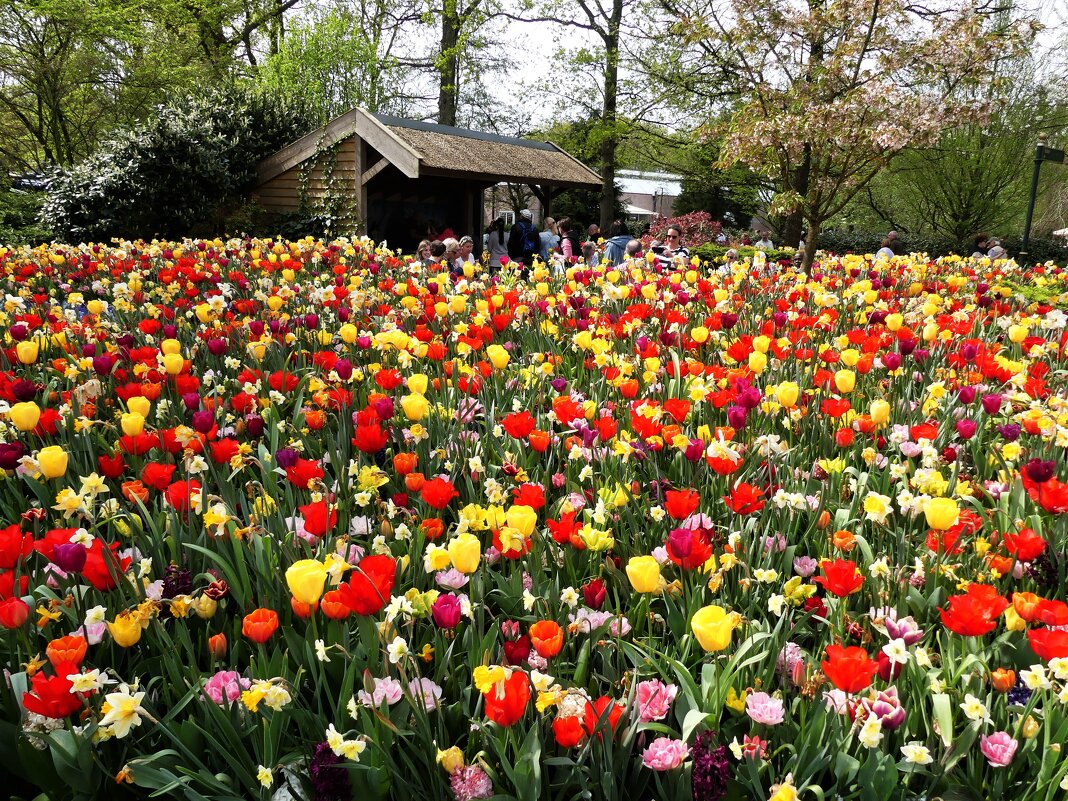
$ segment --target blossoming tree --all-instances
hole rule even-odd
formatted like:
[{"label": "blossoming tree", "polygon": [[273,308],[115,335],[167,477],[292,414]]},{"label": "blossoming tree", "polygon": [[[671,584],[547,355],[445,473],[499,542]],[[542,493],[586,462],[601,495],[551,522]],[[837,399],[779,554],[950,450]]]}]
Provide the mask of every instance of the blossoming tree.
[{"label": "blossoming tree", "polygon": [[1032,38],[1038,26],[1027,18],[1012,19],[1001,9],[952,0],[921,4],[900,0],[661,0],[661,6],[675,17],[677,65],[681,65],[683,87],[712,83],[737,102],[731,114],[718,116],[706,126],[710,134],[724,136],[720,160],[726,165],[744,163],[770,177],[778,185],[771,212],[789,215],[784,241],[795,244],[805,228],[805,265],[811,264],[820,227],[847,204],[893,157],[905,148],[930,145],[943,130],[990,115],[990,102],[961,100],[960,87],[991,79],[995,55],[1019,52]]}]

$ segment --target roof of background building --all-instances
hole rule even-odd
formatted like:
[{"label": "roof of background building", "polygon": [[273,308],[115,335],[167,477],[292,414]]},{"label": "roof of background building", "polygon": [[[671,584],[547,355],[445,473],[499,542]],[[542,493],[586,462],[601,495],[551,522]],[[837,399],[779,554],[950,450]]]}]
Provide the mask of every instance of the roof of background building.
[{"label": "roof of background building", "polygon": [[260,182],[265,181],[307,160],[320,150],[355,135],[367,140],[406,175],[416,177],[426,174],[447,175],[478,180],[580,187],[600,186],[602,177],[552,143],[535,141],[371,113],[355,108],[283,149],[260,163]]},{"label": "roof of background building", "polygon": [[676,198],[681,192],[682,175],[670,173],[637,171],[631,170],[619,170],[616,174],[616,181],[624,193],[652,195],[662,195]]}]

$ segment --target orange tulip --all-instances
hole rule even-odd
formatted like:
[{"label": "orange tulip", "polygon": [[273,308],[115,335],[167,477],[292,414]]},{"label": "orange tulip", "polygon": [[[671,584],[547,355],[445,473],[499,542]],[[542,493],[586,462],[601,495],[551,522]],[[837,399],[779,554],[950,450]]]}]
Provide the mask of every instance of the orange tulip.
[{"label": "orange tulip", "polygon": [[214,659],[222,659],[226,656],[228,644],[225,633],[218,633],[208,638],[208,646],[209,652]]},{"label": "orange tulip", "polygon": [[245,637],[257,643],[263,644],[272,637],[279,625],[279,617],[275,611],[264,608],[258,608],[244,617],[242,624],[242,632]]},{"label": "orange tulip", "polygon": [[79,666],[87,653],[88,643],[84,637],[77,635],[68,635],[63,637],[51,640],[46,648],[46,655],[54,667],[62,663],[68,663]]},{"label": "orange tulip", "polygon": [[1006,693],[1014,687],[1016,682],[1016,676],[1015,671],[1005,668],[998,668],[991,673],[991,682],[995,690],[999,692]]},{"label": "orange tulip", "polygon": [[423,473],[419,472],[412,472],[405,476],[405,485],[407,490],[412,493],[416,493],[421,490],[425,482],[425,477]]},{"label": "orange tulip", "polygon": [[556,656],[562,648],[563,642],[563,631],[560,625],[554,621],[548,620],[543,620],[532,624],[529,630],[532,645],[537,653],[542,657],[548,659]]},{"label": "orange tulip", "polygon": [[351,611],[349,607],[343,602],[341,592],[337,589],[328,591],[324,594],[321,600],[320,607],[325,616],[330,619],[338,620],[342,620],[348,617]]}]

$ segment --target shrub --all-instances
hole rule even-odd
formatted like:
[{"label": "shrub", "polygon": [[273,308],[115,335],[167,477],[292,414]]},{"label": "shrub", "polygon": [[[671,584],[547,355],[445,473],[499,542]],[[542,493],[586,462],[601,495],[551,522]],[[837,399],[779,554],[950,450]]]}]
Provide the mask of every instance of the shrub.
[{"label": "shrub", "polygon": [[[691,254],[699,257],[702,261],[713,262],[722,262],[725,258],[727,252],[730,248],[729,246],[710,244],[704,244],[690,249]],[[764,252],[768,261],[776,261],[791,260],[797,252],[791,248],[775,248]],[[751,260],[758,248],[750,246],[738,246],[734,248],[741,260]]]},{"label": "shrub", "polygon": [[[818,249],[838,254],[873,254],[880,248],[885,233],[831,229],[820,233],[818,240]],[[932,258],[951,254],[970,255],[974,250],[974,242],[970,240],[960,242],[944,237],[908,234],[902,234],[900,239],[908,252],[925,252]],[[1050,239],[1032,238],[1029,244],[1027,262],[1034,263],[1052,260],[1062,264],[1068,259],[1068,249],[1058,241]],[[1021,237],[1001,237],[1000,241],[1013,257],[1020,252],[1022,241]]]},{"label": "shrub", "polygon": [[233,202],[252,187],[258,161],[300,136],[306,129],[299,114],[277,107],[269,97],[239,92],[215,93],[196,98],[186,98],[159,109],[153,119],[115,135],[87,160],[60,174],[53,182],[42,212],[43,221],[61,238],[71,241],[104,240],[117,236],[142,238],[217,232],[220,209]]},{"label": "shrub", "polygon": [[711,215],[703,211],[699,211],[676,217],[661,219],[653,223],[650,233],[652,239],[661,240],[669,227],[676,227],[681,231],[683,243],[691,248],[710,242],[715,238],[715,231]]},{"label": "shrub", "polygon": [[45,196],[43,192],[14,190],[9,184],[0,183],[0,245],[36,245],[51,239],[51,232],[39,224],[37,219]]}]

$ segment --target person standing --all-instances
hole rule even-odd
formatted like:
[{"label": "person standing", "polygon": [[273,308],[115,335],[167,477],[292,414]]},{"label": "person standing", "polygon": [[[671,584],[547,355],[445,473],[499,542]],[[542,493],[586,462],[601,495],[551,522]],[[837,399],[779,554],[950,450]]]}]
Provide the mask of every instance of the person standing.
[{"label": "person standing", "polygon": [[528,267],[532,264],[534,256],[540,252],[541,243],[539,234],[533,222],[533,212],[529,209],[523,209],[520,213],[520,218],[511,229],[508,247],[508,254],[510,258],[523,262],[524,266]]},{"label": "person standing", "polygon": [[587,232],[587,242],[592,242],[596,244],[601,235],[600,227],[596,222],[589,225]]},{"label": "person standing", "polygon": [[605,258],[610,261],[613,265],[618,266],[624,261],[626,252],[626,247],[632,238],[628,228],[625,223],[619,220],[612,221],[610,229],[610,237],[605,246]]},{"label": "person standing", "polygon": [[499,217],[493,222],[488,235],[486,248],[490,254],[489,266],[491,271],[495,273],[500,269],[502,257],[508,256],[509,233],[505,231],[505,221],[503,217]]},{"label": "person standing", "polygon": [[682,243],[682,236],[681,229],[673,226],[667,229],[661,243],[654,243],[651,249],[655,256],[655,263],[659,269],[671,269],[677,262],[688,260],[690,253]]},{"label": "person standing", "polygon": [[543,262],[547,262],[552,252],[556,250],[560,242],[560,237],[556,221],[551,217],[546,217],[544,221],[545,225],[545,229],[540,234],[540,257]]},{"label": "person standing", "polygon": [[570,218],[564,217],[557,224],[560,237],[559,249],[566,263],[574,263],[581,256],[582,250],[582,244],[578,233]]},{"label": "person standing", "polygon": [[896,230],[890,230],[886,237],[887,244],[892,251],[894,255],[902,255],[904,251],[904,247]]},{"label": "person standing", "polygon": [[765,231],[754,245],[755,248],[762,251],[772,250],[775,246]]}]

